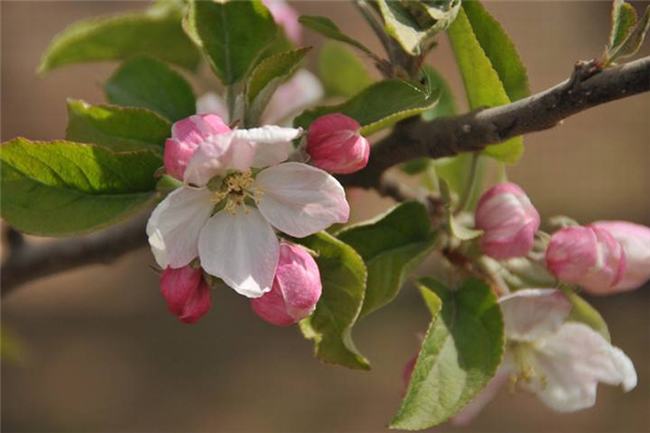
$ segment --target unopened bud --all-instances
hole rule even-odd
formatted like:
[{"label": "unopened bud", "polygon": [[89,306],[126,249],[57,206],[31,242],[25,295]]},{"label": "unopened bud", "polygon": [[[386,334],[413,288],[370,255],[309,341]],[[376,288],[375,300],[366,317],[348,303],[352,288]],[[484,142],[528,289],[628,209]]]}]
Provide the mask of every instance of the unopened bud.
[{"label": "unopened bud", "polygon": [[162,273],[160,282],[161,288],[161,292],[167,303],[171,313],[175,315],[182,321],[186,323],[194,323],[210,310],[212,303],[210,289],[203,277],[202,270],[193,268],[190,265],[179,268],[166,268]]},{"label": "unopened bud", "polygon": [[230,131],[230,129],[217,114],[201,114],[199,115],[193,115],[187,118],[175,122],[172,127],[172,137],[166,140],[164,151],[164,164],[167,174],[180,180],[184,180],[184,173],[189,161],[200,144],[210,136],[226,133]]},{"label": "unopened bud", "polygon": [[366,138],[360,135],[360,126],[358,122],[351,118],[340,113],[334,113],[319,117],[310,125],[307,137],[307,152],[310,156],[313,165],[331,173],[342,174],[348,174],[364,168],[368,162],[370,150],[370,145]]},{"label": "unopened bud", "polygon": [[308,316],[313,312],[320,297],[322,289],[319,270],[317,264],[308,252],[300,246],[283,242],[280,246],[280,254],[277,268],[271,291],[260,297],[251,300],[251,307],[258,316],[269,323],[279,326],[289,326]]},{"label": "unopened bud", "polygon": [[502,183],[493,187],[484,193],[478,203],[475,217],[476,227],[484,231],[481,240],[481,248],[485,254],[496,259],[506,259],[525,255],[532,249],[535,234],[540,224],[540,217],[537,211],[524,191],[518,186],[512,183]]},{"label": "unopened bud", "polygon": [[623,248],[625,256],[625,268],[621,280],[613,287],[613,292],[617,292],[634,289],[641,286],[650,279],[650,227],[623,221],[601,221],[591,225],[607,230],[620,244]]},{"label": "unopened bud", "polygon": [[558,230],[551,238],[546,253],[546,263],[549,270],[559,279],[565,282],[580,285],[587,291],[594,294],[608,294],[617,285],[625,271],[626,263],[624,251],[621,245],[607,230],[594,226],[574,226]]}]

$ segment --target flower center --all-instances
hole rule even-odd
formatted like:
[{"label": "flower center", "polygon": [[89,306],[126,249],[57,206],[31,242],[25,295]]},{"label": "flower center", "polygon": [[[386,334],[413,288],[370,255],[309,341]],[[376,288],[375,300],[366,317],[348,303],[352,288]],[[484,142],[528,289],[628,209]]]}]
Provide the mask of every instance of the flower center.
[{"label": "flower center", "polygon": [[216,178],[210,181],[208,185],[209,189],[213,191],[212,198],[213,202],[217,205],[222,205],[224,210],[232,214],[236,214],[238,209],[248,203],[253,205],[259,202],[262,192],[254,186],[254,178],[250,169],[243,172],[232,172],[222,178]]},{"label": "flower center", "polygon": [[545,388],[546,384],[546,378],[540,372],[536,371],[532,361],[534,347],[531,343],[525,342],[514,342],[510,345],[513,356],[516,370],[510,377],[510,386],[513,391],[518,383],[523,382],[530,383],[534,380],[538,380],[540,385]]}]

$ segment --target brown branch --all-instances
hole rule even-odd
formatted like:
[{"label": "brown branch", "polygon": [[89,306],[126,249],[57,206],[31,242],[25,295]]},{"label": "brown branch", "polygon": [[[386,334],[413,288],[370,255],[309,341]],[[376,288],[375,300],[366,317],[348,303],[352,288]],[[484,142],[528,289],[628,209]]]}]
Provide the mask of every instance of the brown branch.
[{"label": "brown branch", "polygon": [[464,115],[439,119],[431,122],[424,122],[416,118],[411,118],[399,124],[388,137],[374,145],[368,166],[362,171],[339,178],[345,186],[376,187],[382,174],[390,167],[420,157],[440,158],[465,152],[483,150],[487,145],[498,143],[523,134],[540,131],[553,127],[566,118],[595,106],[650,90],[650,56],[626,64],[594,73],[592,63],[578,63],[571,78],[545,91],[507,105],[475,111]]},{"label": "brown branch", "polygon": [[0,276],[0,285],[3,296],[25,283],[40,278],[86,265],[110,263],[126,253],[146,245],[145,225],[149,215],[146,212],[125,223],[90,235],[46,242],[37,244],[26,242],[12,247],[9,255],[2,265]]},{"label": "brown branch", "polygon": [[[338,178],[344,185],[378,189],[382,194],[398,198],[405,197],[405,191],[393,182],[381,182],[382,174],[389,168],[397,164],[421,157],[439,158],[464,152],[481,150],[487,146],[523,134],[544,130],[554,126],[565,118],[595,106],[650,90],[650,56],[603,71],[594,70],[594,63],[578,64],[571,78],[551,89],[507,105],[481,110],[456,117],[444,118],[427,123],[414,118],[401,122],[390,135],[374,146],[368,166],[362,171]],[[89,264],[109,263],[124,254],[146,244],[145,227],[147,215],[142,215],[128,223],[88,236],[35,244],[16,242],[8,258],[2,265],[1,284],[3,295],[32,280]]]}]

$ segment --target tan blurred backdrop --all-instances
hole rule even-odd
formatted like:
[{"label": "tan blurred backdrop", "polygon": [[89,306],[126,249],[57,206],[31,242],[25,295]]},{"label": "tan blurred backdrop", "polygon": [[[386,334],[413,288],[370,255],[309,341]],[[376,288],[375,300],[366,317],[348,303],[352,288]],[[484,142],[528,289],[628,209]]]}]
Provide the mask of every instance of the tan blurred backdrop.
[{"label": "tan blurred backdrop", "polygon": [[[373,370],[367,374],[323,365],[311,357],[311,344],[303,340],[296,329],[271,328],[251,313],[245,299],[225,290],[214,293],[214,310],[196,326],[182,325],[167,313],[157,288],[157,276],[147,268],[153,258],[143,249],[107,266],[95,266],[29,284],[2,301],[2,327],[23,345],[23,361],[2,363],[2,432],[381,432],[399,404],[402,367],[419,345],[415,335],[426,327],[427,315],[412,287],[407,286],[394,304],[359,323],[354,331],[358,347],[372,360]],[[556,129],[526,137],[526,156],[508,173],[527,190],[543,216],[569,214],[584,222],[607,218],[626,219],[650,225],[650,96],[642,94],[573,117]],[[65,97],[75,97],[98,103],[103,100],[101,85],[116,65],[112,64],[71,66],[37,79],[34,73],[39,57],[53,35],[77,19],[146,6],[143,2],[49,1],[1,1],[1,140],[20,135],[35,139],[63,138],[66,122]],[[503,392],[470,427],[459,431],[492,432],[650,432],[650,328],[648,287],[627,295],[592,300],[609,322],[614,342],[631,355],[640,376],[639,386],[629,394],[601,386],[596,408],[571,415],[554,414],[528,395]],[[528,68],[532,91],[540,91],[566,78],[575,60],[598,56],[606,42],[610,2],[487,2],[487,6],[511,35]],[[343,2],[294,2],[301,13],[331,16],[345,30],[378,51],[379,47],[352,7]],[[463,99],[462,87],[447,43],[443,37],[432,61],[450,81],[460,103]],[[369,217],[391,203],[364,193],[354,205],[356,218]],[[194,82],[198,94],[208,89],[211,82],[206,71],[205,78]],[[306,44],[317,46],[322,40],[306,31]],[[648,3],[638,2],[639,11]]]}]

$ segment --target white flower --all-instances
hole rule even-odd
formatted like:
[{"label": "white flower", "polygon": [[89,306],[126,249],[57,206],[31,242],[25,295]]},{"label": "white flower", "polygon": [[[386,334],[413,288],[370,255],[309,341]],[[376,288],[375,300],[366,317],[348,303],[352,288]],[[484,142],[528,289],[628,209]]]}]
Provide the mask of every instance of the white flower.
[{"label": "white flower", "polygon": [[[177,268],[188,264],[197,257],[206,272],[221,279],[239,293],[251,298],[256,298],[271,290],[279,255],[279,242],[274,228],[293,237],[304,237],[324,229],[333,224],[348,221],[349,209],[344,190],[335,178],[320,169],[297,162],[285,162],[292,148],[291,141],[301,134],[302,130],[272,126],[250,129],[239,129],[215,134],[206,122],[210,116],[191,116],[191,122],[181,121],[194,128],[193,134],[185,134],[195,139],[199,135],[202,140],[191,156],[184,174],[185,184],[167,196],[152,213],[147,226],[150,245],[159,266]],[[181,137],[173,137],[172,142],[177,142]]]},{"label": "white flower", "polygon": [[598,333],[582,323],[566,321],[573,306],[560,290],[552,289],[523,289],[501,298],[499,302],[502,310],[508,346],[503,362],[492,381],[458,414],[450,420],[456,425],[467,425],[496,394],[499,388],[508,382],[536,394],[548,407],[560,412],[574,412],[595,405],[598,382],[614,385],[621,385],[626,393],[637,385],[637,376],[631,360],[618,348],[613,346]]},{"label": "white flower", "polygon": [[509,366],[514,372],[517,384],[534,393],[547,405],[556,411],[570,412],[588,408],[595,404],[598,382],[614,385],[621,385],[626,392],[633,389],[637,382],[636,372],[630,359],[618,348],[613,346],[601,335],[585,324],[566,321],[573,305],[558,289],[525,289],[501,298],[500,303],[503,314],[506,335],[510,342],[510,359]]}]

